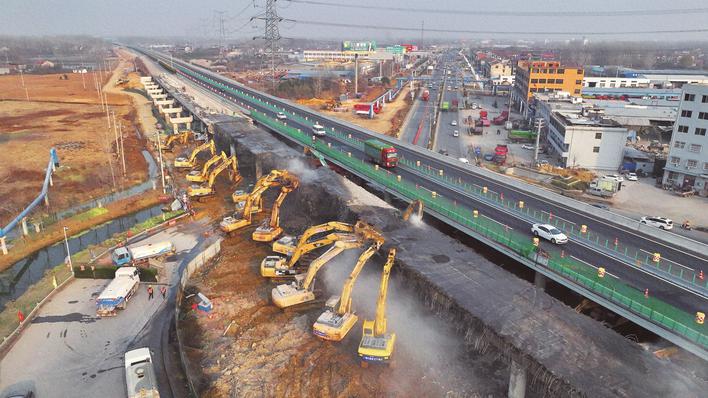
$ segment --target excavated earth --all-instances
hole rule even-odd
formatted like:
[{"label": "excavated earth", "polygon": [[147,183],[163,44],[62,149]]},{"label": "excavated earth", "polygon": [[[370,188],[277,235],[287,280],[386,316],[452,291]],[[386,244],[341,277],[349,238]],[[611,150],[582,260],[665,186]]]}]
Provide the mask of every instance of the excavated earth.
[{"label": "excavated earth", "polygon": [[[283,311],[270,303],[270,291],[276,284],[259,276],[260,259],[271,253],[268,244],[253,242],[249,235],[269,212],[258,215],[253,226],[224,239],[220,258],[193,276],[186,293],[202,292],[214,302],[214,310],[208,314],[193,310],[194,299],[183,300],[181,324],[189,359],[188,370],[203,397],[313,396],[326,397],[394,396],[399,397],[419,396],[482,397],[506,395],[512,359],[526,369],[529,387],[526,396],[638,397],[643,396],[700,397],[706,390],[705,371],[680,368],[668,360],[659,360],[637,344],[581,314],[488,260],[467,240],[464,244],[421,221],[402,222],[399,211],[363,188],[325,168],[314,169],[314,164],[283,142],[252,126],[240,125],[235,133],[220,131],[216,138],[221,149],[235,147],[246,186],[271,168],[287,168],[302,178],[301,186],[286,199],[281,212],[281,224],[289,234],[298,234],[311,225],[333,220],[352,222],[360,218],[375,225],[387,237],[383,249],[368,264],[355,286],[353,304],[360,320],[344,341],[337,343],[321,341],[312,334],[312,324],[321,312],[325,298],[338,293],[359,252],[353,251],[344,254],[324,268],[316,283],[317,303]],[[397,262],[392,274],[387,311],[389,329],[398,335],[393,366],[361,368],[355,352],[361,335],[361,319],[372,319],[382,263],[389,246],[398,248]],[[276,192],[269,192],[264,203],[272,202]],[[221,186],[224,202],[231,193]]]}]

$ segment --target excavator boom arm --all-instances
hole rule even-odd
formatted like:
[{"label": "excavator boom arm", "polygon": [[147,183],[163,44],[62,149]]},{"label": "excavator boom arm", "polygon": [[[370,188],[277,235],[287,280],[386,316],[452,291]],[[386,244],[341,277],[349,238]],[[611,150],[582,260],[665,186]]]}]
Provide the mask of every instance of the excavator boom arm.
[{"label": "excavator boom arm", "polygon": [[210,148],[211,148],[211,152],[213,156],[215,149],[213,141],[209,141],[195,148],[190,155],[189,160],[190,163],[194,161],[199,153],[204,150]]},{"label": "excavator boom arm", "polygon": [[355,282],[364,266],[370,258],[380,248],[380,242],[376,242],[368,247],[359,257],[356,264],[346,281],[343,287],[337,312],[340,316],[351,311],[351,295]]},{"label": "excavator boom arm", "polygon": [[217,176],[227,168],[229,167],[229,165],[233,162],[232,158],[228,158],[217,166],[214,170],[210,173],[208,181],[208,186],[211,188],[213,185]]},{"label": "excavator boom arm", "polygon": [[298,242],[297,247],[300,247],[307,244],[307,243],[312,236],[324,232],[334,231],[345,232],[351,232],[354,230],[354,226],[350,224],[334,221],[336,222],[330,222],[310,227],[303,233]]},{"label": "excavator boom arm", "polygon": [[379,336],[386,334],[386,328],[385,305],[387,296],[388,284],[391,270],[394,264],[396,252],[396,248],[391,248],[389,252],[387,260],[383,268],[379,294],[377,301],[374,330],[374,335]]},{"label": "excavator boom arm", "polygon": [[209,169],[212,165],[220,160],[225,161],[227,158],[226,154],[222,151],[219,155],[214,156],[205,162],[202,168],[201,172],[202,176],[206,176]]},{"label": "excavator boom arm", "polygon": [[310,287],[318,271],[326,264],[339,254],[345,250],[362,246],[360,245],[363,243],[354,236],[353,236],[348,240],[342,240],[338,241],[324,253],[310,264],[306,275],[303,281],[302,286],[303,290],[309,290]]}]

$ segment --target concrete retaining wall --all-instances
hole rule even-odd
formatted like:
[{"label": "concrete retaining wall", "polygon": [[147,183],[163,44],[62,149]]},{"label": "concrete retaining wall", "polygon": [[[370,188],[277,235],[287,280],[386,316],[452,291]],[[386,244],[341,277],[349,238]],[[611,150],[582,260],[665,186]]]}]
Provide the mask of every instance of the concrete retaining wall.
[{"label": "concrete retaining wall", "polygon": [[181,362],[188,384],[192,396],[197,397],[198,395],[191,377],[189,369],[186,354],[183,348],[182,342],[183,340],[182,333],[179,326],[180,318],[180,308],[182,301],[184,289],[192,275],[203,266],[220,253],[222,240],[221,238],[206,248],[188,263],[184,268],[181,275],[175,302],[175,324],[177,340]]}]

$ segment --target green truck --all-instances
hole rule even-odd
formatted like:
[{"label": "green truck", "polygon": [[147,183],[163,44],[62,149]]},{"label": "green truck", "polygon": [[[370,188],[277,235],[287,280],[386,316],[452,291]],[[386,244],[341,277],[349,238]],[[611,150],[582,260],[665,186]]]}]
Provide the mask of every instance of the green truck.
[{"label": "green truck", "polygon": [[450,107],[450,103],[447,101],[443,101],[440,107],[441,112],[442,111],[448,111]]},{"label": "green truck", "polygon": [[508,137],[510,141],[515,143],[520,142],[531,142],[535,141],[536,137],[536,132],[531,131],[519,130],[512,130],[508,133]]}]

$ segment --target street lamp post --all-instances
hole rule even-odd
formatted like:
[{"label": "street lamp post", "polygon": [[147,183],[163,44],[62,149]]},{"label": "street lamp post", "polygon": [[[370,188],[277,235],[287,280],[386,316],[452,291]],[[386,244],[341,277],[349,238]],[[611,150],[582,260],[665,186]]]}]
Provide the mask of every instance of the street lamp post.
[{"label": "street lamp post", "polygon": [[68,262],[67,264],[71,270],[72,276],[74,275],[73,264],[72,265],[71,255],[68,242],[68,238],[67,234],[68,228],[69,227],[63,226],[63,230],[65,245],[66,250],[67,254]]}]

